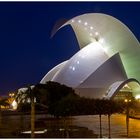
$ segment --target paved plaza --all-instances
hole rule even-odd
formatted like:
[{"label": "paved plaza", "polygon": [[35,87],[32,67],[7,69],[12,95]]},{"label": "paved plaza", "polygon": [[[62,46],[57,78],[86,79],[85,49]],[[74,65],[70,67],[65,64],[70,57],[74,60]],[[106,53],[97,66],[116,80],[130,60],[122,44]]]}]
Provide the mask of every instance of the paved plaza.
[{"label": "paved plaza", "polygon": [[[71,117],[65,121],[66,122],[69,133],[69,137],[72,138],[99,138],[99,116],[97,115],[90,115],[88,116],[77,116]],[[30,134],[22,134],[22,132],[29,132],[30,130],[30,115],[22,115],[24,116],[18,115],[11,115],[7,116],[3,116],[1,121],[0,132],[0,137],[3,138],[10,138],[23,137],[30,138]],[[51,118],[46,115],[39,114],[41,115],[36,115],[36,131],[44,131],[44,133],[38,134],[36,134],[36,137],[51,138],[51,137],[56,138],[64,138],[63,132],[65,128],[64,126],[64,120],[62,119],[57,119]],[[126,116],[121,114],[116,114],[111,116],[111,138],[127,138],[126,133]],[[140,120],[136,119],[131,119],[130,117],[129,130],[129,137],[132,138],[140,138]],[[108,121],[107,116],[102,115],[102,128],[103,138],[108,138]]]}]

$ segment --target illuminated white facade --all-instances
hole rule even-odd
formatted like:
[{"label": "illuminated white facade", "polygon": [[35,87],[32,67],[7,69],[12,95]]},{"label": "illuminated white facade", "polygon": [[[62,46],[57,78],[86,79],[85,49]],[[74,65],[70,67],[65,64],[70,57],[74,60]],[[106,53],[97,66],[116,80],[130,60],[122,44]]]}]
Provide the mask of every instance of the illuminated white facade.
[{"label": "illuminated white facade", "polygon": [[108,15],[96,13],[92,13],[90,14],[86,14],[75,17],[69,20],[62,25],[54,28],[52,35],[56,33],[58,30],[67,25],[71,25],[76,36],[81,50],[74,55],[68,60],[60,64],[55,67],[44,76],[40,83],[45,83],[48,81],[55,81],[66,85],[74,88],[77,94],[88,97],[95,98],[112,98],[116,91],[122,87],[127,83],[130,87],[134,84],[128,84],[130,81],[136,84],[138,86],[132,86],[134,90],[133,92],[135,96],[136,95],[140,94],[140,89],[139,82],[140,78],[139,74],[140,70],[140,55],[140,46],[138,41],[133,34],[125,25],[115,18]]}]

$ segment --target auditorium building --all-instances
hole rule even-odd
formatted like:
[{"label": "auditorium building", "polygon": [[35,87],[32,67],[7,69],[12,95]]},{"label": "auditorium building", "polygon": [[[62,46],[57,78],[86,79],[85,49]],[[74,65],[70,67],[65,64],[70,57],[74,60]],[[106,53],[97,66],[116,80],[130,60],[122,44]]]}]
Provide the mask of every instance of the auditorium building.
[{"label": "auditorium building", "polygon": [[62,21],[56,24],[53,30],[52,35],[56,34],[58,30],[60,30],[65,26],[71,26],[74,32],[78,42],[80,50],[69,59],[59,64],[49,71],[43,78],[40,83],[44,84],[48,81],[53,81],[61,83],[73,88],[76,93],[82,96],[93,98],[101,98],[110,99],[117,98],[115,99],[125,98],[128,96],[132,96],[136,98],[140,98],[140,83],[139,85],[140,77],[140,46],[139,42],[134,35],[127,26],[117,19],[109,15],[98,13],[88,13],[81,15],[77,16],[69,20]]}]

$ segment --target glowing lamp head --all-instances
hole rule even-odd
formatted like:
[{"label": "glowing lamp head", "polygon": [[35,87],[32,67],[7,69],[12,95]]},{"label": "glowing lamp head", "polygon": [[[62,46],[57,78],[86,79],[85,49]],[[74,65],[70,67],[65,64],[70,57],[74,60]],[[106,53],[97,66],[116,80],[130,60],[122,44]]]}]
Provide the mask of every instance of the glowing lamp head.
[{"label": "glowing lamp head", "polygon": [[128,102],[127,98],[126,100],[125,98],[124,102]]}]

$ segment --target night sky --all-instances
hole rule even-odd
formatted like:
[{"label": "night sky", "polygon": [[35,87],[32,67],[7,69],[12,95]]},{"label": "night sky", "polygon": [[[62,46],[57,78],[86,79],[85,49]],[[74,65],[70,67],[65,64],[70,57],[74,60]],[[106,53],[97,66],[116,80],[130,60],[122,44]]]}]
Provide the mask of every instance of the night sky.
[{"label": "night sky", "polygon": [[15,91],[16,89],[30,85],[39,83],[45,74],[52,68],[59,63],[68,59],[75,53],[79,50],[78,44],[74,34],[70,26],[65,27],[58,32],[53,38],[50,38],[52,29],[55,24],[58,20],[63,18],[68,19],[81,14],[95,12],[108,14],[113,16],[117,18],[127,25],[137,38],[140,41],[140,3],[138,2],[134,3],[130,2],[94,2],[43,2],[39,3],[35,2],[14,2],[10,3],[8,2],[2,3],[1,1],[0,6],[0,95],[5,95],[9,92]]}]

